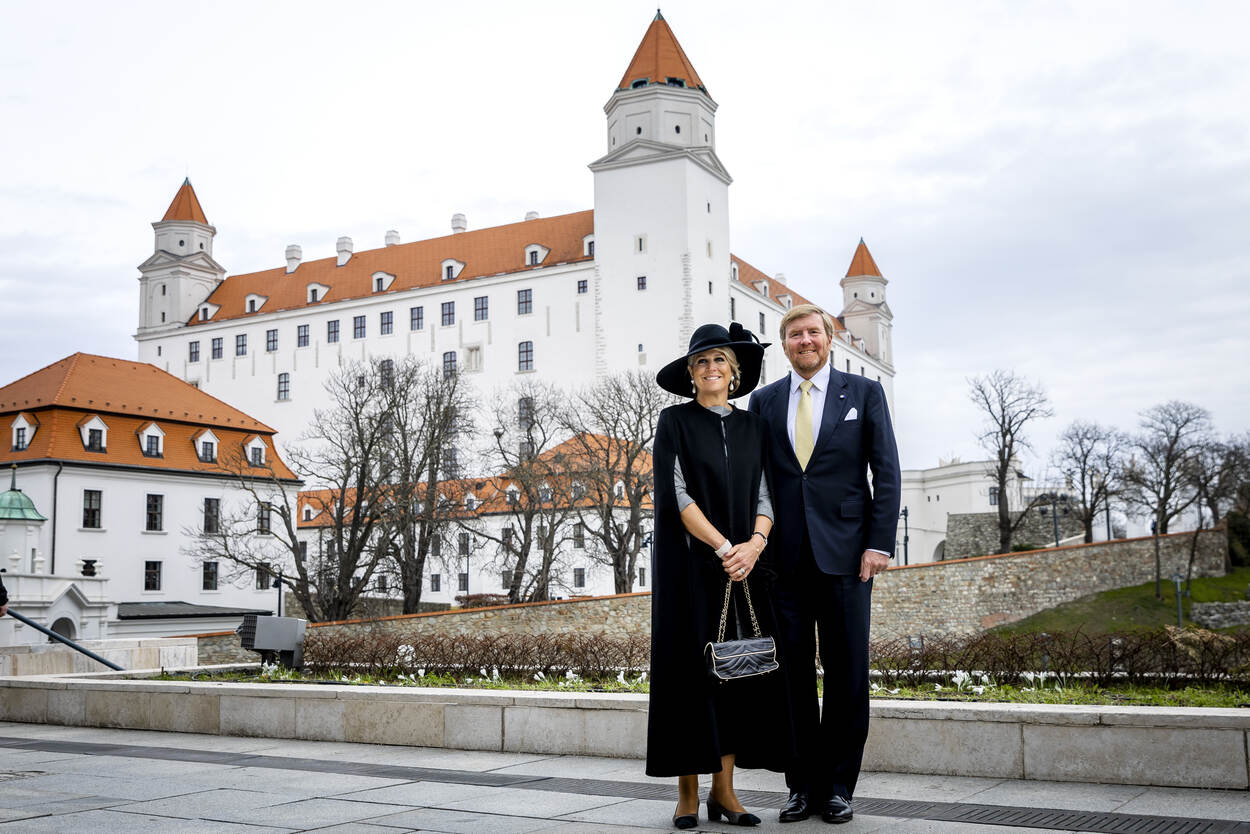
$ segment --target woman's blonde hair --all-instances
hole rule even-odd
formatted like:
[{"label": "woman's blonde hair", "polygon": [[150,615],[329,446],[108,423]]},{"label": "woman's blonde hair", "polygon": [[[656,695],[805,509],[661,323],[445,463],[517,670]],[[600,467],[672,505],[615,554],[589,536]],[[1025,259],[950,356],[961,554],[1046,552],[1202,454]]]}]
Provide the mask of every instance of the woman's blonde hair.
[{"label": "woman's blonde hair", "polygon": [[[708,353],[720,353],[725,357],[731,369],[730,393],[735,392],[741,381],[740,365],[735,352],[730,347],[715,347],[692,355],[687,358],[687,366],[688,372],[692,371],[696,357]],[[693,385],[693,374],[690,374]]]}]

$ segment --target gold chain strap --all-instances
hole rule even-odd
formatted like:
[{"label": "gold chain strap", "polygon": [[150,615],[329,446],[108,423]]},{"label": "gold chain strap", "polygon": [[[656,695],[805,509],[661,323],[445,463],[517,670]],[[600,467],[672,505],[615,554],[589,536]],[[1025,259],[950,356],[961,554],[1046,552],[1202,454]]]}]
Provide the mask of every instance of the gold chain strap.
[{"label": "gold chain strap", "polygon": [[[724,601],[718,628],[717,642],[724,642],[727,625],[727,618],[733,582],[727,578]],[[744,577],[742,584],[755,637],[760,638],[762,634],[752,603],[748,581]]]}]

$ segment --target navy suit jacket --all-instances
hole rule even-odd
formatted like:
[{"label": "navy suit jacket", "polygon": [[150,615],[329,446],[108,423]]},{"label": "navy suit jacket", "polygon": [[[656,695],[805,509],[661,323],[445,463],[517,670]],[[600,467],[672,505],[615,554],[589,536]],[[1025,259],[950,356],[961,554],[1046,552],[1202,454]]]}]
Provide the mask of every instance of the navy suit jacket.
[{"label": "navy suit jacket", "polygon": [[[752,393],[748,409],[762,416],[767,424],[768,456],[775,523],[768,541],[774,563],[783,575],[797,571],[803,534],[807,535],[815,562],[825,574],[859,575],[863,551],[870,548],[893,554],[900,503],[900,472],[895,439],[882,386],[877,382],[831,369],[819,434],[806,471],[801,468],[788,437],[787,416],[791,379],[790,374]],[[872,469],[871,491],[867,474]],[[856,415],[846,420],[853,407]]]}]

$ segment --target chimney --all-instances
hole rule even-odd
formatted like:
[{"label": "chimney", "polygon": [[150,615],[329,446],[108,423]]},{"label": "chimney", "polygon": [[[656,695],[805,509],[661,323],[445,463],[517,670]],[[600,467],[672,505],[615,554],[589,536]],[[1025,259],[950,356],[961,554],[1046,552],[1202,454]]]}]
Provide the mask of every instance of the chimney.
[{"label": "chimney", "polygon": [[295,244],[286,246],[285,257],[287,263],[286,272],[288,274],[295,272],[302,260],[302,246]]},{"label": "chimney", "polygon": [[529,221],[539,219],[540,215],[537,211],[530,210],[525,215],[525,221]]},{"label": "chimney", "polygon": [[465,215],[462,213],[456,213],[452,215],[451,224],[452,231],[457,234],[465,232],[467,229],[467,221]]},{"label": "chimney", "polygon": [[353,252],[353,245],[352,238],[347,236],[342,236],[337,239],[336,247],[337,253],[337,266],[341,267],[349,261]]},{"label": "chimney", "polygon": [[385,244],[387,247],[401,244],[400,237],[398,230],[388,230],[385,235]]},{"label": "chimney", "polygon": [[777,282],[784,283],[785,281],[785,273],[781,272],[777,272],[779,273],[775,273],[774,278]]}]

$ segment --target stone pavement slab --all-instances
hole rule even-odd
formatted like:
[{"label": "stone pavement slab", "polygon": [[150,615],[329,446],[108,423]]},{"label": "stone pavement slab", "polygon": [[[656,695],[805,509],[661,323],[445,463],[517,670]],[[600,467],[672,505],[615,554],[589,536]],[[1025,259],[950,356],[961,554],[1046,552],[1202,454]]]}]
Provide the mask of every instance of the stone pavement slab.
[{"label": "stone pavement slab", "polygon": [[439,782],[410,782],[402,784],[336,795],[341,799],[418,807],[444,807],[451,803],[475,800],[503,790],[497,787]]},{"label": "stone pavement slab", "polygon": [[0,825],[0,831],[10,830],[24,834],[129,834],[230,834],[289,834],[293,829],[257,826],[202,820],[179,820],[175,829],[168,817],[151,816],[108,810],[96,810],[66,815],[23,820],[19,822]]},{"label": "stone pavement slab", "polygon": [[503,816],[478,813],[473,811],[424,808],[390,815],[370,820],[371,824],[391,826],[391,830],[447,832],[451,834],[525,834],[550,828],[553,824],[551,820],[519,816]]}]

